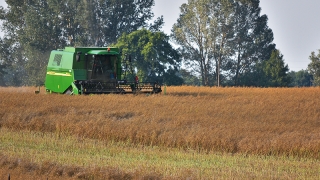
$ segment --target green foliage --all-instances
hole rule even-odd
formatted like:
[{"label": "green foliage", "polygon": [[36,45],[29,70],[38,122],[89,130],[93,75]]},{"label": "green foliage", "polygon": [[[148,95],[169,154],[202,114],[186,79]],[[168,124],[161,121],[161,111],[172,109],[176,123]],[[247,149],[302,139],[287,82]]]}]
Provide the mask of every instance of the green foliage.
[{"label": "green foliage", "polygon": [[197,77],[193,75],[191,75],[193,74],[185,69],[181,69],[180,72],[181,75],[183,79],[184,83],[184,85],[199,86],[201,85],[201,80]]},{"label": "green foliage", "polygon": [[318,50],[318,52],[317,56],[315,52],[312,52],[310,56],[309,55],[309,59],[312,61],[308,64],[308,70],[311,75],[313,75],[313,85],[315,86],[319,86],[320,84],[320,50]]},{"label": "green foliage", "polygon": [[283,58],[283,56],[280,52],[279,50],[273,50],[270,57],[268,60],[262,61],[255,63],[251,71],[245,72],[239,77],[238,82],[240,84],[244,86],[252,87],[286,87],[291,85],[292,77],[288,72],[289,70],[288,65],[285,65]]},{"label": "green foliage", "polygon": [[291,81],[290,75],[289,77],[288,74],[287,74],[289,70],[288,65],[285,65],[284,63],[283,56],[280,52],[279,50],[274,50],[271,55],[270,59],[264,62],[264,67],[263,69],[267,78],[267,86],[272,87],[284,87],[289,85]]},{"label": "green foliage", "polygon": [[[272,31],[267,25],[267,15],[260,15],[261,9],[259,6],[259,0],[248,0],[244,1],[236,0],[189,0],[187,4],[183,4],[180,9],[181,13],[177,23],[173,25],[172,36],[175,41],[180,47],[180,51],[186,64],[195,69],[195,72],[201,74],[202,84],[206,86],[211,85],[210,81],[216,80],[216,85],[224,84],[230,84],[231,80],[234,82],[230,85],[242,85],[247,81],[243,81],[248,74],[256,73],[258,65],[270,58],[271,52],[275,49],[275,45],[272,43],[273,39],[273,35]],[[250,84],[260,84],[253,80]]]},{"label": "green foliage", "polygon": [[2,50],[5,50],[3,49],[4,45],[4,44],[2,40],[0,40],[0,79],[0,86],[5,86],[5,81],[4,77],[6,73],[5,70],[7,66],[7,65],[4,60],[2,56],[3,52],[4,51],[1,51]]},{"label": "green foliage", "polygon": [[255,65],[252,71],[243,73],[239,78],[238,80],[238,84],[242,86],[249,87],[266,87],[267,85],[268,79],[265,74],[263,70],[263,64],[261,63]]},{"label": "green foliage", "polygon": [[313,77],[308,71],[309,70],[301,70],[297,72],[293,71],[291,71],[288,75],[291,77],[292,81],[290,85],[290,86],[297,87],[308,87],[312,85],[312,81]]},{"label": "green foliage", "polygon": [[5,86],[5,79],[4,78],[5,73],[4,69],[5,71],[5,66],[0,63],[0,86]]},{"label": "green foliage", "polygon": [[[241,77],[252,73],[256,75],[260,74],[259,78],[262,76],[259,69],[259,64],[266,60],[270,58],[271,53],[275,48],[275,44],[272,43],[273,39],[273,33],[271,29],[267,26],[268,19],[266,15],[260,15],[261,9],[259,6],[259,0],[248,0],[244,2],[242,1],[235,1],[234,25],[235,31],[234,38],[231,43],[231,45],[234,50],[233,58],[229,60],[232,65],[231,70],[231,76],[234,81],[234,85],[247,85],[241,83],[244,77]],[[251,85],[256,84],[261,84],[258,77],[255,83],[255,79],[251,79]]]},{"label": "green foliage", "polygon": [[[99,0],[89,0],[85,1],[73,0],[60,1],[54,0],[43,0],[25,1],[7,0],[8,9],[0,8],[0,18],[2,21],[2,28],[7,39],[1,42],[2,46],[1,62],[1,73],[6,81],[1,84],[28,85],[42,84],[44,79],[46,64],[49,57],[49,52],[54,49],[64,48],[66,46],[105,46],[116,42],[117,38],[123,33],[129,33],[143,27],[148,27],[154,31],[159,30],[163,24],[163,17],[158,18],[153,24],[146,24],[154,16],[151,10],[154,5],[154,0],[126,0],[122,1],[108,0],[103,1]],[[4,68],[4,63],[8,63]],[[5,48],[9,48],[8,52]]]},{"label": "green foliage", "polygon": [[[97,11],[94,17],[97,17],[97,19],[100,19],[99,25],[105,29],[101,30],[103,37],[105,37],[101,43],[108,44],[115,43],[120,36],[124,33],[130,33],[142,27],[146,27],[150,26],[146,22],[152,19],[154,15],[153,16],[152,8],[154,5],[154,0],[138,0],[140,1],[132,0],[120,0],[122,1],[114,0],[106,0],[102,1],[100,0],[94,0],[99,2],[95,4]],[[154,25],[152,25],[153,29],[159,30],[159,29],[162,25],[163,21],[162,17],[157,19]]]},{"label": "green foliage", "polygon": [[178,77],[174,77],[177,71],[180,61],[178,52],[174,49],[169,42],[169,37],[162,32],[153,32],[146,29],[142,29],[133,32],[129,34],[124,34],[118,39],[118,43],[114,45],[122,49],[122,54],[130,54],[132,57],[132,66],[134,66],[129,69],[136,70],[136,72],[131,72],[131,74],[137,74],[142,81],[157,81],[173,85],[174,84],[182,84]]},{"label": "green foliage", "polygon": [[184,84],[184,78],[179,76],[178,73],[179,72],[175,69],[170,68],[167,70],[166,71],[163,76],[163,80],[162,83],[169,86],[175,85],[175,86]]},{"label": "green foliage", "polygon": [[212,68],[213,61],[211,51],[214,44],[213,39],[217,36],[214,27],[217,23],[213,17],[209,17],[211,7],[217,4],[215,2],[211,5],[211,1],[205,0],[190,0],[187,4],[183,4],[180,8],[181,13],[179,18],[176,24],[174,24],[172,31],[173,32],[172,36],[175,41],[180,47],[180,51],[183,57],[185,65],[189,67],[194,67],[196,72],[201,75],[201,80],[203,85],[209,85],[209,73],[212,72]]},{"label": "green foliage", "polygon": [[0,40],[0,85],[3,86],[13,86],[24,85],[25,80],[27,79],[24,67],[26,63],[26,59],[24,58],[24,54],[20,46],[12,46],[15,42],[11,39],[9,39],[5,37],[5,38]]}]

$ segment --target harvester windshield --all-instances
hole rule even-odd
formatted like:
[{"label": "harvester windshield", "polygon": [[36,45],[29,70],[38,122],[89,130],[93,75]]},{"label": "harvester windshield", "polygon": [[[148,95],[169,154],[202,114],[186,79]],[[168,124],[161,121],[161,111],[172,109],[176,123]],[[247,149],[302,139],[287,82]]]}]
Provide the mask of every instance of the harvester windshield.
[{"label": "harvester windshield", "polygon": [[106,82],[107,81],[115,81],[113,80],[117,79],[117,56],[111,55],[89,55],[87,62],[87,70],[88,80],[97,80]]}]

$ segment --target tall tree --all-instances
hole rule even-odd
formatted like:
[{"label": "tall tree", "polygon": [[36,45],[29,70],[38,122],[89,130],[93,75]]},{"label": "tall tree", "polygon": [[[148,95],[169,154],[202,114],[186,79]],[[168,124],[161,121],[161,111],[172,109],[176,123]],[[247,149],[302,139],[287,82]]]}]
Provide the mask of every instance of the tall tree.
[{"label": "tall tree", "polygon": [[258,64],[265,60],[269,59],[272,51],[275,49],[275,44],[273,44],[273,33],[271,29],[267,26],[268,17],[265,15],[260,16],[261,9],[259,6],[259,0],[248,0],[244,1],[236,1],[235,4],[234,25],[235,35],[233,41],[233,48],[235,49],[235,53],[232,59],[232,69],[233,75],[234,85],[247,85],[243,83],[243,75],[253,73],[256,69]]},{"label": "tall tree", "polygon": [[229,82],[233,79],[235,85],[241,85],[241,79],[251,73],[262,72],[261,70],[257,71],[255,69],[265,60],[269,59],[272,51],[276,46],[272,43],[273,35],[272,31],[267,25],[267,15],[260,15],[259,0],[189,0],[188,3],[181,6],[181,14],[176,24],[174,24],[172,31],[172,37],[180,47],[184,61],[193,66],[196,65],[197,71],[201,76],[203,85],[209,85],[211,80],[209,80],[212,75],[216,76],[216,85],[219,86],[222,81],[221,77],[224,77],[223,82]]},{"label": "tall tree", "polygon": [[[19,50],[19,52],[12,51],[11,53],[21,55],[21,61],[27,61],[20,71],[25,73],[26,80],[24,82],[27,84],[35,84],[42,83],[44,79],[46,63],[49,56],[49,52],[54,49],[63,48],[66,46],[103,46],[115,43],[117,38],[124,32],[129,33],[142,27],[147,27],[153,30],[159,30],[163,24],[163,17],[158,18],[153,24],[146,24],[153,16],[151,9],[154,4],[154,0],[126,0],[122,1],[110,0],[68,0],[64,1],[50,0],[27,0],[23,1],[11,0],[7,0],[8,9],[0,8],[0,18],[3,22],[2,26],[6,36],[9,40],[5,42],[13,50]],[[2,61],[10,62],[10,56],[3,55]]]},{"label": "tall tree", "polygon": [[[104,29],[103,34],[106,38],[104,43],[106,44],[115,43],[118,37],[124,32],[129,33],[134,31],[141,27],[146,27],[148,26],[147,22],[153,18],[152,6],[154,6],[154,0],[124,0],[120,1],[116,0],[100,0],[98,8],[100,13],[100,17],[97,13],[98,19],[101,20],[100,24]],[[164,23],[161,20],[160,23]]]},{"label": "tall tree", "polygon": [[49,55],[51,50],[59,48],[60,45],[66,45],[66,39],[61,39],[61,34],[63,33],[63,29],[57,28],[57,23],[59,19],[59,15],[57,14],[53,15],[56,10],[51,5],[52,1],[42,0],[33,1],[33,4],[25,4],[24,7],[25,8],[24,13],[25,26],[22,31],[20,35],[19,33],[20,42],[24,50],[26,56],[28,60],[26,63],[25,69],[27,74],[27,84],[32,84],[39,85],[44,84],[44,80],[45,76],[47,61],[44,57],[49,57]]},{"label": "tall tree", "polygon": [[234,32],[233,28],[234,24],[234,2],[231,0],[222,0],[217,2],[214,7],[210,8],[210,14],[212,14],[211,19],[213,22],[210,27],[211,31],[212,37],[215,37],[211,43],[213,56],[215,60],[216,68],[216,72],[215,70],[216,76],[217,85],[219,88],[221,81],[221,70],[229,70],[224,66],[228,66],[227,62],[230,58],[234,51],[231,46],[232,39],[234,38]]},{"label": "tall tree", "polygon": [[0,82],[1,80],[0,86],[12,86],[25,85],[27,79],[26,74],[24,69],[26,62],[22,49],[18,46],[11,46],[12,42],[10,39],[4,38],[0,41]]},{"label": "tall tree", "polygon": [[165,80],[169,81],[169,78],[163,79],[169,73],[172,77],[177,72],[180,62],[180,58],[178,53],[172,46],[169,42],[169,37],[162,32],[154,32],[145,29],[141,29],[133,32],[129,34],[124,34],[118,39],[118,43],[114,46],[121,48],[123,54],[130,54],[132,57],[132,70],[137,72],[131,72],[131,74],[137,74],[141,80],[146,81],[158,81],[170,84]]},{"label": "tall tree", "polygon": [[314,52],[312,52],[310,56],[309,55],[309,59],[312,61],[308,64],[308,70],[311,75],[313,75],[313,85],[316,86],[320,86],[320,50],[318,50],[318,54],[317,54]]},{"label": "tall tree", "polygon": [[180,51],[184,60],[185,64],[191,67],[196,68],[194,70],[201,75],[202,83],[204,85],[209,85],[209,78],[210,68],[209,68],[212,63],[212,58],[210,57],[211,35],[208,28],[210,26],[209,9],[209,0],[189,0],[187,4],[183,4],[180,8],[181,13],[177,23],[174,24],[172,31],[172,36],[176,43],[181,46]]},{"label": "tall tree", "polygon": [[[11,68],[8,74],[22,74],[23,78],[20,78],[23,82],[15,81],[14,85],[19,85],[42,84],[45,74],[45,67],[49,53],[52,49],[56,49],[60,44],[64,44],[57,27],[57,19],[58,15],[54,13],[53,9],[49,7],[48,1],[41,0],[33,1],[20,1],[8,0],[7,3],[9,8],[1,12],[1,18],[3,21],[3,28],[5,31],[5,36],[6,40],[4,41],[9,51],[4,51],[7,53],[2,55],[5,61],[14,63]],[[17,59],[14,61],[11,59]]]},{"label": "tall tree", "polygon": [[289,85],[291,82],[290,75],[289,77],[288,73],[289,69],[287,64],[286,66],[283,59],[283,55],[280,52],[279,50],[274,50],[271,55],[271,56],[269,60],[264,62],[264,71],[267,77],[267,86],[274,87],[282,87],[289,86]]}]

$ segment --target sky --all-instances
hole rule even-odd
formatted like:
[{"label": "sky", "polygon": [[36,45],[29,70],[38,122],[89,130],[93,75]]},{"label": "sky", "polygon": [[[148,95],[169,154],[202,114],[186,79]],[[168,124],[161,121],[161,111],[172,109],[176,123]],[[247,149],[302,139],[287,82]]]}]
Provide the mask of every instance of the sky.
[{"label": "sky", "polygon": [[[314,50],[318,55],[318,51],[320,48],[320,13],[319,9],[320,5],[320,0],[266,0],[260,0],[260,6],[262,10],[261,15],[265,13],[268,17],[268,25],[272,30],[274,34],[274,43],[276,44],[276,48],[280,50],[283,55],[285,63],[288,64],[290,71],[298,71],[303,69],[307,69],[307,67],[310,62],[309,57]],[[187,3],[189,0],[155,0],[155,5],[153,9],[156,18],[163,15],[165,24],[163,30],[167,35],[171,33],[172,26],[178,19],[180,12],[179,8],[183,3]],[[0,0],[0,5],[6,7],[5,0]]]}]

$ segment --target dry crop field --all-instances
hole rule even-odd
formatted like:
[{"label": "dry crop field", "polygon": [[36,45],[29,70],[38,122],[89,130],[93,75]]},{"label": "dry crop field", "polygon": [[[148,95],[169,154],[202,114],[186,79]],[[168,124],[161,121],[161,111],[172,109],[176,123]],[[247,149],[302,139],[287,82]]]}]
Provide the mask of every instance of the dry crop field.
[{"label": "dry crop field", "polygon": [[0,179],[6,179],[9,173],[13,179],[75,179],[266,179],[320,179],[320,88],[219,88],[182,86],[180,87],[166,87],[166,94],[150,95],[104,95],[72,96],[52,94],[45,94],[43,88],[40,94],[34,94],[35,87],[0,88]]}]

